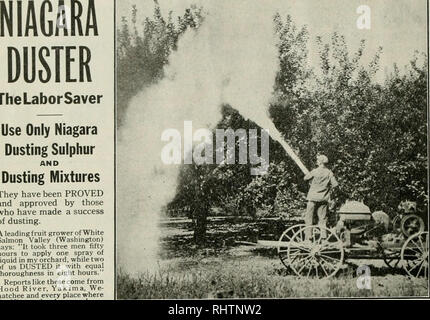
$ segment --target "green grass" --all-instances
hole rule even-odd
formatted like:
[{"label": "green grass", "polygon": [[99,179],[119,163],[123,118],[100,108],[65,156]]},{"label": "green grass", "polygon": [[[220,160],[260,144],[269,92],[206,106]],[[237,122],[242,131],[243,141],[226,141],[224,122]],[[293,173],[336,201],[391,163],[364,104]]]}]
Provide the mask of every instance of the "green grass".
[{"label": "green grass", "polygon": [[165,261],[156,274],[145,273],[132,277],[121,272],[118,279],[118,298],[123,299],[189,299],[198,298],[202,299],[221,298],[277,298],[300,297],[387,297],[424,296],[428,294],[427,283],[425,279],[411,279],[403,275],[382,275],[372,276],[372,290],[357,289],[355,276],[353,270],[351,270],[331,279],[305,279],[297,277],[288,273],[277,259],[253,255],[243,256],[235,256],[224,252],[221,256],[211,257],[194,257]]}]

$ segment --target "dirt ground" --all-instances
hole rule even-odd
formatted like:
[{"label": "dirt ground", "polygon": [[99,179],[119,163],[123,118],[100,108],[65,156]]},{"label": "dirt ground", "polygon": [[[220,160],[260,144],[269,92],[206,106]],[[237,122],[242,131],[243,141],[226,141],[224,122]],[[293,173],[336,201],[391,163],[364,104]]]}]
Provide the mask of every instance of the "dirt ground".
[{"label": "dirt ground", "polygon": [[[166,230],[162,248],[163,252],[159,262],[159,269],[156,274],[144,273],[133,277],[121,272],[118,281],[119,298],[173,299],[212,298],[271,298],[326,297],[428,297],[428,280],[424,278],[411,278],[401,269],[393,270],[387,267],[382,260],[347,260],[337,275],[329,279],[303,278],[297,276],[283,265],[277,256],[275,249],[260,248],[234,244],[235,239],[243,240],[253,226],[249,224],[217,222],[208,229],[209,241],[207,247],[196,247],[192,242],[192,235],[189,224],[177,224],[165,226]],[[357,285],[357,268],[363,265],[370,266],[370,287],[361,289]]]}]

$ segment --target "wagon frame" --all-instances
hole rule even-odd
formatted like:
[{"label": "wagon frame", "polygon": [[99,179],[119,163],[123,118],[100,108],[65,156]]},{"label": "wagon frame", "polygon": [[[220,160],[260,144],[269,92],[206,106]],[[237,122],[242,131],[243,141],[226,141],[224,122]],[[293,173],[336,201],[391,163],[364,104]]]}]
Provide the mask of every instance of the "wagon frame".
[{"label": "wagon frame", "polygon": [[[352,246],[346,246],[334,229],[316,225],[310,226],[306,226],[303,224],[297,224],[286,229],[279,239],[276,246],[280,260],[285,267],[291,270],[297,275],[303,277],[310,277],[312,276],[329,278],[337,274],[342,267],[346,260],[355,259],[382,259],[389,267],[394,269],[402,267],[410,277],[418,277],[423,276],[428,278],[428,258],[429,236],[428,231],[423,231],[413,234],[401,241],[398,241],[391,246],[386,243],[375,241],[365,245],[355,244]],[[326,237],[321,236],[325,233]]]}]

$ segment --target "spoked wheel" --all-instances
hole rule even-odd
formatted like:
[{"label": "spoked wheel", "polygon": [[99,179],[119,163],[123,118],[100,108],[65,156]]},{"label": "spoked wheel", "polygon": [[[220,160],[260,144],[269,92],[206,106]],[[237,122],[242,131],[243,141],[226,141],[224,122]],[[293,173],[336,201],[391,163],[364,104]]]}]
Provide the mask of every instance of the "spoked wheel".
[{"label": "spoked wheel", "polygon": [[410,214],[410,215],[405,216],[402,218],[400,223],[403,234],[407,237],[409,237],[413,235],[424,231],[425,226],[422,218],[414,214]]},{"label": "spoked wheel", "polygon": [[412,236],[407,239],[402,248],[401,252],[401,256],[403,264],[404,269],[410,276],[415,277],[420,277],[422,276],[428,278],[428,260],[429,238],[429,232],[422,232]]},{"label": "spoked wheel", "polygon": [[325,227],[319,226],[303,227],[293,235],[290,241],[287,254],[289,267],[299,276],[305,277],[309,277],[313,276],[322,278],[334,276],[342,266],[344,257],[344,250],[342,242],[336,234]]},{"label": "spoked wheel", "polygon": [[401,267],[401,255],[399,251],[400,250],[395,250],[385,249],[383,253],[383,259],[386,265],[390,268],[394,270],[395,270]]},{"label": "spoked wheel", "polygon": [[285,230],[279,239],[277,248],[279,257],[284,266],[288,269],[289,267],[287,260],[288,256],[288,246],[291,239],[293,235],[303,227],[306,226],[303,224],[299,224],[291,226]]}]

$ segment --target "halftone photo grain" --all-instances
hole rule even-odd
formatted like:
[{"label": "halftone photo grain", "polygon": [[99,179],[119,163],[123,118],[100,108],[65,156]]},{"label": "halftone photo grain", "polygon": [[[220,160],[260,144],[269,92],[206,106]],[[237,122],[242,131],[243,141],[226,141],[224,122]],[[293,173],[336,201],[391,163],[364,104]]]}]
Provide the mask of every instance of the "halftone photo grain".
[{"label": "halftone photo grain", "polygon": [[[141,1],[126,0],[117,2],[117,251],[117,299],[198,299],[400,297],[428,297],[428,200],[427,105],[428,87],[427,2],[423,0],[385,0],[371,1],[315,0],[269,1],[247,0],[215,0]],[[201,308],[186,310],[175,305],[168,314],[205,314]],[[72,145],[67,151],[72,155],[86,151]]]}]

